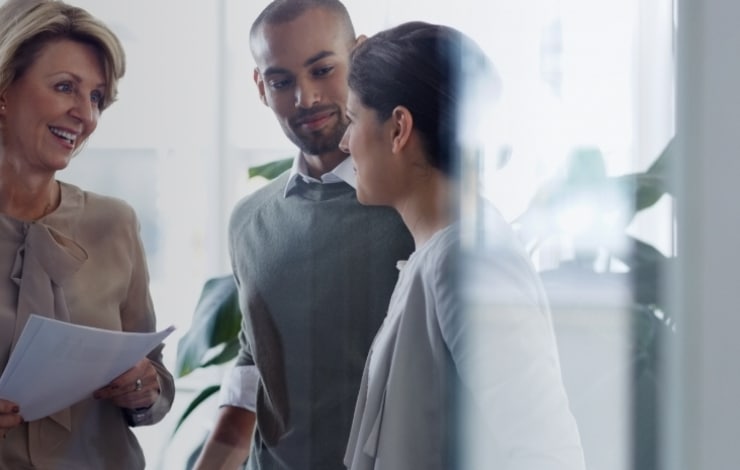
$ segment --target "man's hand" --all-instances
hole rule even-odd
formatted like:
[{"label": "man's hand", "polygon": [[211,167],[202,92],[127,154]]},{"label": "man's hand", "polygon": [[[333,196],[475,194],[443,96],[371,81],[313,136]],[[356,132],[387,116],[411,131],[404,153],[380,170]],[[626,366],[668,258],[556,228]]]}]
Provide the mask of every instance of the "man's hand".
[{"label": "man's hand", "polygon": [[195,465],[195,470],[239,470],[249,456],[251,443],[256,420],[256,414],[246,409],[230,406],[223,406],[221,410],[216,426],[210,435]]}]

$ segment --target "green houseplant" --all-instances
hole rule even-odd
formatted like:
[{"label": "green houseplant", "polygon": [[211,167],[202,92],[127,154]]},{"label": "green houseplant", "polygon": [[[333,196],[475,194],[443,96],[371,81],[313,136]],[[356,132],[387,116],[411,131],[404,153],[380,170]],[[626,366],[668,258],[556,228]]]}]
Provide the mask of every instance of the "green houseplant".
[{"label": "green houseplant", "polygon": [[[631,330],[629,345],[631,369],[632,437],[632,468],[638,470],[659,468],[657,457],[658,404],[661,393],[658,378],[661,374],[659,357],[661,341],[674,333],[677,326],[667,304],[663,283],[674,268],[677,257],[665,255],[653,246],[628,234],[627,227],[637,214],[652,207],[666,194],[675,196],[671,182],[671,167],[675,158],[674,144],[672,139],[646,171],[613,177],[607,177],[601,152],[594,148],[579,148],[572,153],[561,176],[543,185],[527,209],[515,222],[527,246],[533,251],[547,243],[562,237],[567,238],[573,248],[573,258],[540,273],[551,300],[557,298],[562,279],[571,279],[582,291],[597,286],[628,286],[631,293],[631,303],[626,310]],[[608,297],[615,293],[607,288],[600,293]]]},{"label": "green houseplant", "polygon": [[[176,377],[183,378],[198,369],[225,364],[235,359],[239,349],[238,337],[242,316],[239,308],[236,285],[231,274],[208,279],[204,285],[194,311],[191,326],[187,332],[178,342],[175,371]],[[271,180],[290,168],[294,158],[286,158],[248,169],[248,178],[260,177]],[[211,384],[203,388],[189,404],[177,422],[172,435],[174,435],[196,408],[221,389],[219,384]]]}]

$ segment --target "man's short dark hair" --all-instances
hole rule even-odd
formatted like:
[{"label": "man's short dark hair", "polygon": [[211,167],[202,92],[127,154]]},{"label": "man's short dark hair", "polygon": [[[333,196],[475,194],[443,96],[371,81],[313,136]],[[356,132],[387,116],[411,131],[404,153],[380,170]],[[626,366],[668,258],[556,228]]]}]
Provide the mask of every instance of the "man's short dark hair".
[{"label": "man's short dark hair", "polygon": [[277,24],[291,22],[306,12],[312,9],[318,8],[326,10],[336,14],[344,23],[349,36],[348,40],[355,40],[355,35],[354,28],[348,12],[344,4],[338,0],[273,0],[262,11],[254,21],[250,30],[250,38],[252,38],[260,27],[266,24]]}]

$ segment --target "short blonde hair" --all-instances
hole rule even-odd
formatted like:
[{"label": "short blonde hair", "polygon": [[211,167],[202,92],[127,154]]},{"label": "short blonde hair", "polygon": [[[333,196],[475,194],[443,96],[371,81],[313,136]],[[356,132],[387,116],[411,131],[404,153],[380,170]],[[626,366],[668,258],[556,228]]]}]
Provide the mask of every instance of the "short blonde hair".
[{"label": "short blonde hair", "polygon": [[83,9],[57,0],[8,0],[0,8],[0,94],[4,91],[31,66],[44,46],[55,40],[68,39],[90,45],[97,51],[102,65],[106,83],[104,97],[99,106],[101,112],[117,99],[117,84],[125,72],[125,53],[117,36],[101,21]]}]

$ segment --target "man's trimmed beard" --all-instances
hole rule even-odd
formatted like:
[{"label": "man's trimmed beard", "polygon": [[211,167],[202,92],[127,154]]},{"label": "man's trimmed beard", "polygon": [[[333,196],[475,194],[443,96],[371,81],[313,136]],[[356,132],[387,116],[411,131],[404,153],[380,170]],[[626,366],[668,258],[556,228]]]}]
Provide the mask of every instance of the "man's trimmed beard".
[{"label": "man's trimmed beard", "polygon": [[337,123],[328,135],[324,135],[323,131],[318,131],[308,136],[297,134],[289,124],[282,125],[284,131],[289,140],[295,144],[304,154],[313,155],[320,155],[333,152],[337,150],[349,123],[346,117],[338,113],[339,118]]}]

